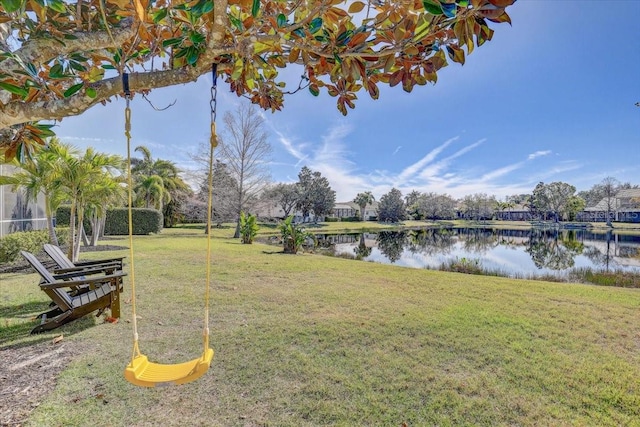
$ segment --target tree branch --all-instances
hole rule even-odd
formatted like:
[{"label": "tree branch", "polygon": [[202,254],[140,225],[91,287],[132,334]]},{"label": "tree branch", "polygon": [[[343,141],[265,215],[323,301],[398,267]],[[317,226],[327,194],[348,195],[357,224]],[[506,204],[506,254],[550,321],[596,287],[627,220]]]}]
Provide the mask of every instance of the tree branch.
[{"label": "tree branch", "polygon": [[[93,99],[80,92],[72,97],[48,101],[42,101],[33,103],[17,102],[12,102],[3,107],[3,113],[0,117],[0,129],[29,121],[50,120],[60,120],[65,117],[79,115],[96,104],[123,93],[122,78],[118,76],[94,83],[88,86],[96,90],[96,95]],[[143,73],[133,73],[129,75],[130,89],[134,92],[143,91],[195,81],[200,76],[211,71],[210,64],[205,61],[200,61],[201,65],[193,67],[185,67],[175,70],[169,70],[151,71]],[[209,56],[215,57],[226,51],[212,52]],[[222,63],[217,69],[223,71],[229,66]]]},{"label": "tree branch", "polygon": [[[113,41],[107,31],[93,32],[77,32],[73,33],[74,39],[65,39],[64,43],[55,39],[45,38],[31,39],[27,41],[18,49],[12,53],[12,57],[17,57],[25,64],[29,63],[40,64],[44,62],[48,62],[51,58],[68,54],[85,51],[89,48],[91,50],[96,50],[106,48],[114,48],[122,45],[127,40],[131,38],[135,35],[135,28],[131,19],[122,20],[122,25],[117,29],[112,31],[113,37]],[[10,57],[0,61],[0,73],[11,74],[17,68],[22,68],[21,64],[13,58]]]}]

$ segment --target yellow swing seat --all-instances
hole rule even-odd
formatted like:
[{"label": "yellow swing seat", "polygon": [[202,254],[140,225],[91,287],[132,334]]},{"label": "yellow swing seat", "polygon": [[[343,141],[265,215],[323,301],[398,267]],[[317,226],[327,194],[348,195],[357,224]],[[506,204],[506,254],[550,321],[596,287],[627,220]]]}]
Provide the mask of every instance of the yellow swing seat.
[{"label": "yellow swing seat", "polygon": [[187,383],[195,380],[202,376],[208,371],[214,355],[213,349],[208,348],[201,357],[187,362],[176,364],[162,364],[150,362],[146,355],[137,355],[126,368],[124,374],[126,379],[131,383],[138,386],[149,387],[154,387],[158,385],[178,385]]}]

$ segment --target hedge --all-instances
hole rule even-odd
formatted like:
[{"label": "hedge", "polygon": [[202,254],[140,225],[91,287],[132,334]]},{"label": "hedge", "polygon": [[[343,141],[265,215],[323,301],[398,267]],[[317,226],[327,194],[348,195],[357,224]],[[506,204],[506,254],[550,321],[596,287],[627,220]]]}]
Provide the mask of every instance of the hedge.
[{"label": "hedge", "polygon": [[[14,262],[20,258],[20,251],[24,250],[29,252],[36,253],[41,252],[44,244],[49,243],[49,239],[48,230],[42,230],[18,232],[10,234],[0,239],[0,262]],[[55,231],[59,242],[66,242],[69,238],[69,227],[57,227]]]},{"label": "hedge", "polygon": [[[133,234],[140,235],[144,235],[152,233],[159,233],[163,227],[163,216],[161,212],[155,209],[137,208],[132,209],[133,229]],[[107,210],[104,235],[128,235],[128,208],[113,208]],[[56,213],[56,225],[62,225],[69,226],[70,216],[70,206],[61,206]],[[89,221],[84,221],[85,232],[90,236],[91,232]]]},{"label": "hedge", "polygon": [[[152,233],[159,233],[163,227],[163,214],[159,211],[154,209],[138,208],[132,209],[133,234],[140,235],[144,235]],[[128,235],[128,208],[114,208],[107,211],[104,234],[107,235]]]}]

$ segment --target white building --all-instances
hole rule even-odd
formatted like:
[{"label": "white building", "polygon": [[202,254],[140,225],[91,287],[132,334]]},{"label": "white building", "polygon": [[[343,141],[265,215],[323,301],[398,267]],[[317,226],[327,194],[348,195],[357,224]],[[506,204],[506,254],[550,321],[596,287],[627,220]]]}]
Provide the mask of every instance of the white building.
[{"label": "white building", "polygon": [[[11,185],[2,185],[0,188],[0,238],[17,231],[26,231],[40,229],[44,229],[47,227],[43,196],[39,195],[37,202],[28,201],[24,190],[13,191]],[[4,164],[0,164],[0,176],[9,176],[15,171],[15,167]]]}]

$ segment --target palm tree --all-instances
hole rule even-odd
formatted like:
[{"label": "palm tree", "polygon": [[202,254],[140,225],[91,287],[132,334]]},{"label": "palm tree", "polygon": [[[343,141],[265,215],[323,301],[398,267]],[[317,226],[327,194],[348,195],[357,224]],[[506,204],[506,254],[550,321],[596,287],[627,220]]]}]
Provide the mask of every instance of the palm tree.
[{"label": "palm tree", "polygon": [[353,201],[355,203],[360,207],[360,212],[361,220],[364,221],[365,219],[365,212],[366,206],[371,204],[376,200],[370,191],[365,191],[367,192],[357,194]]},{"label": "palm tree", "polygon": [[84,213],[93,187],[107,174],[122,167],[122,160],[119,156],[98,153],[92,148],[88,148],[81,157],[67,156],[61,159],[58,179],[71,201],[70,224],[69,258],[76,262],[79,254],[79,245],[83,230]]},{"label": "palm tree", "polygon": [[122,206],[126,201],[126,194],[125,187],[121,186],[122,179],[117,179],[105,174],[97,180],[94,183],[87,191],[86,197],[87,203],[86,209],[91,225],[92,232],[90,246],[96,246],[99,238],[102,236],[108,207],[113,206]]},{"label": "palm tree", "polygon": [[147,208],[153,207],[156,209],[161,209],[163,202],[167,202],[170,201],[171,196],[165,189],[163,180],[158,174],[145,177],[136,184],[134,188],[137,203],[144,202],[144,206]]},{"label": "palm tree", "polygon": [[175,210],[176,206],[169,206],[169,203],[174,200],[178,203],[192,193],[192,189],[186,184],[180,176],[180,171],[174,163],[170,161],[160,159],[154,160],[149,149],[144,146],[137,146],[134,151],[141,153],[143,157],[142,159],[132,159],[132,175],[135,181],[136,197],[135,204],[138,206],[154,207],[162,211],[166,219],[170,219],[172,210]]}]

